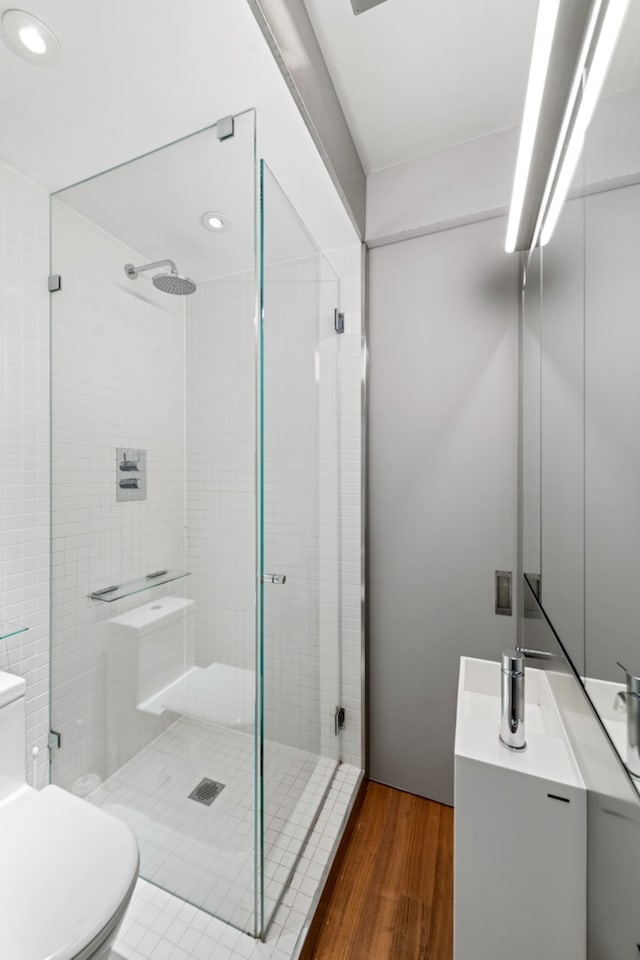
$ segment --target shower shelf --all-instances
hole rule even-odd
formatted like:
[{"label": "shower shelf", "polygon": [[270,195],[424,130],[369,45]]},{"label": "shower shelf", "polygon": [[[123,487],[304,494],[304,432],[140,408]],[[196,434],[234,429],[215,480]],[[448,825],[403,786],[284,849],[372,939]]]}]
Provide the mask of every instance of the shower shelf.
[{"label": "shower shelf", "polygon": [[110,603],[129,596],[146,591],[167,583],[190,576],[190,572],[172,569],[160,570],[144,577],[118,585],[97,590],[88,595],[89,599]]},{"label": "shower shelf", "polygon": [[29,628],[26,626],[18,624],[14,622],[4,622],[0,621],[0,640],[1,640],[26,632]]}]

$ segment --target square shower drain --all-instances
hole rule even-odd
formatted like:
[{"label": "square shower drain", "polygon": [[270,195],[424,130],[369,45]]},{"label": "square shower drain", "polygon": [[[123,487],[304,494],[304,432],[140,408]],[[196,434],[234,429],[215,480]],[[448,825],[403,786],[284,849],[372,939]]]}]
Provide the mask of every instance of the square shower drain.
[{"label": "square shower drain", "polygon": [[205,777],[199,782],[189,795],[188,798],[196,801],[205,805],[210,806],[223,790],[225,785],[221,783]]}]

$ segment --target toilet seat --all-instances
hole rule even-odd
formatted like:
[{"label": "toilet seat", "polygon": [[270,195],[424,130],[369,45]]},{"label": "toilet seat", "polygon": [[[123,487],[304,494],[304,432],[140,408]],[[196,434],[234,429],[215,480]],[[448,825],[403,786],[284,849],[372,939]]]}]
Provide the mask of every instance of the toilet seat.
[{"label": "toilet seat", "polygon": [[27,790],[0,806],[0,949],[2,956],[16,960],[86,960],[96,952],[116,927],[128,904],[137,878],[139,859],[136,840],[129,827],[111,814],[55,786],[48,786],[41,791]]}]

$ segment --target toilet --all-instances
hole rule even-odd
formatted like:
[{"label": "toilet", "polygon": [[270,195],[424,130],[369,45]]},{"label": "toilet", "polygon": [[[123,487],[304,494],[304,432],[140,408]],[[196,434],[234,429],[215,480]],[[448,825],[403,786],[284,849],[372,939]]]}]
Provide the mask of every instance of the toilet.
[{"label": "toilet", "polygon": [[0,956],[12,960],[101,960],[107,956],[132,895],[138,874],[139,856],[136,839],[129,827],[112,815],[51,784],[39,792],[26,784],[25,757],[25,680],[0,671]]}]

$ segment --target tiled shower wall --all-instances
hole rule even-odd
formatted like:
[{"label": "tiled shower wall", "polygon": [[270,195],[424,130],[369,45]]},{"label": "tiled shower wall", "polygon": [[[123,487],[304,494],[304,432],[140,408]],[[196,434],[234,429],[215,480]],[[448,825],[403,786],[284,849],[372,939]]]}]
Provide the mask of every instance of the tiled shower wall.
[{"label": "tiled shower wall", "polygon": [[[62,291],[53,295],[52,315],[53,487],[52,542],[52,689],[52,723],[62,736],[63,748],[54,757],[54,778],[59,784],[83,794],[148,743],[172,718],[143,714],[138,709],[136,644],[115,643],[107,621],[131,608],[166,594],[184,595],[181,581],[111,604],[87,598],[90,592],[115,584],[124,584],[161,568],[186,568],[184,473],[184,302],[156,291],[147,276],[132,282],[124,273],[124,263],[145,258],[94,225],[59,200],[52,201],[53,270],[62,275]],[[147,450],[147,500],[116,502],[116,447]]]},{"label": "tiled shower wall", "polygon": [[254,592],[256,539],[255,472],[255,283],[253,271],[200,283],[196,294],[187,301],[186,352],[187,410],[187,486],[189,529],[189,562],[193,572],[188,590],[195,601],[194,614],[197,665],[205,667],[216,661],[253,671],[255,655],[255,625]]},{"label": "tiled shower wall", "polygon": [[[173,302],[149,289],[146,299],[130,296],[122,265],[137,255],[70,211],[84,265],[58,296],[71,295],[76,281],[82,285],[68,327],[61,333],[63,396],[70,422],[56,461],[58,513],[54,519],[54,575],[60,603],[56,611],[56,691],[61,697],[60,725],[65,725],[65,747],[55,761],[63,767],[59,780],[70,785],[89,772],[102,776],[138,747],[141,730],[121,740],[130,726],[125,710],[117,727],[105,711],[109,666],[104,621],[113,614],[110,606],[86,599],[86,592],[146,569],[170,564],[193,569],[192,588],[202,596],[208,580],[198,565],[198,538],[212,519],[204,497],[212,478],[198,468],[195,446],[190,447],[191,558],[186,559],[184,542],[183,369],[184,332]],[[45,282],[49,269],[48,197],[45,192],[0,165],[0,333],[2,376],[0,424],[1,617],[26,623],[30,631],[0,645],[0,665],[27,678],[27,755],[36,744],[40,748],[39,783],[47,781],[46,742],[49,723],[49,542],[48,439],[49,303]],[[360,388],[361,352],[358,249],[331,255],[342,278],[341,301],[347,312],[346,334],[325,343],[338,356],[338,424],[341,530],[341,656],[338,668],[348,725],[341,737],[341,758],[360,767]],[[233,567],[229,545],[250,543],[251,550],[237,551],[236,558],[253,556],[253,530],[238,519],[253,510],[253,437],[238,456],[246,465],[238,472],[228,451],[239,444],[241,419],[253,418],[253,285],[239,287],[236,280],[202,284],[203,301],[209,294],[227,319],[235,313],[252,318],[242,328],[226,322],[211,326],[217,360],[206,379],[214,394],[228,381],[238,385],[239,365],[245,365],[251,389],[217,392],[217,403],[200,408],[199,418],[210,415],[224,427],[212,481],[227,500],[216,522],[217,575],[225,577]],[[206,629],[199,630],[198,657],[251,666],[253,659],[253,609],[238,603],[230,574]],[[164,450],[151,465],[150,492],[162,493],[154,522],[152,504],[112,504],[114,447],[129,444]],[[332,400],[320,397],[320,417],[332,421],[337,412]],[[144,436],[138,417],[162,425],[161,434]],[[143,718],[145,741],[163,723]],[[96,743],[112,730],[108,761]],[[141,602],[139,597],[118,603],[118,613]],[[101,400],[91,401],[91,388],[99,383]],[[237,347],[236,361],[231,360],[230,347]],[[64,265],[56,261],[54,269],[64,273]]]},{"label": "tiled shower wall", "polygon": [[[0,164],[0,620],[13,620],[29,627],[28,632],[0,642],[0,667],[26,678],[27,728],[27,757],[38,746],[37,782],[42,785],[48,778],[47,734],[49,727],[48,701],[49,689],[49,428],[48,411],[49,317],[47,283],[49,260],[48,194],[9,169]],[[30,759],[27,772],[31,783],[33,768]]]}]

